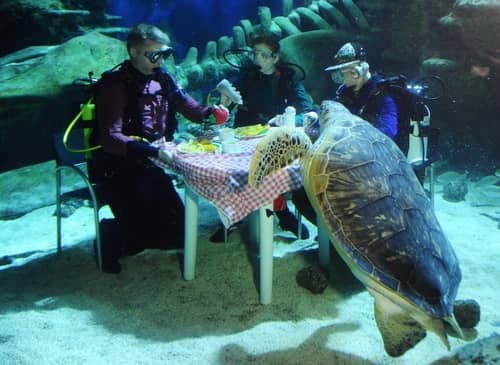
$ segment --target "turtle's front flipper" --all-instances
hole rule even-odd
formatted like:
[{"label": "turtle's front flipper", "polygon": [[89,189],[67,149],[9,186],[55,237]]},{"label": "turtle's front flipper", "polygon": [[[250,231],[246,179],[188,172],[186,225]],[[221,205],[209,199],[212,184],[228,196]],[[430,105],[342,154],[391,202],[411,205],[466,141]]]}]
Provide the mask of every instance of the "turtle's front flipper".
[{"label": "turtle's front flipper", "polygon": [[384,342],[384,347],[386,351],[390,356],[397,357],[402,355],[408,350],[412,348],[426,336],[426,330],[417,322],[409,316],[406,312],[400,311],[395,312],[387,310],[387,307],[382,304],[376,298],[375,303],[375,316],[376,322]]},{"label": "turtle's front flipper", "polygon": [[286,127],[280,127],[278,128],[273,128],[258,144],[252,158],[249,173],[248,182],[251,187],[259,185],[266,176],[290,164],[295,160],[303,156],[311,146],[311,142],[309,138],[301,129]]}]

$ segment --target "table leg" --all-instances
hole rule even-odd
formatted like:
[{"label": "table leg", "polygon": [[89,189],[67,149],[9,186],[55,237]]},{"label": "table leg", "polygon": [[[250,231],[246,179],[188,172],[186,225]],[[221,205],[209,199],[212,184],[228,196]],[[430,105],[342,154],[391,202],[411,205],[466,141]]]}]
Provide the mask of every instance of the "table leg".
[{"label": "table leg", "polygon": [[268,215],[266,211],[272,211],[272,205],[269,205],[259,208],[260,246],[259,244],[260,252],[260,300],[261,304],[267,304],[271,303],[272,295],[273,257],[273,227],[274,219],[272,214]]},{"label": "table leg", "polygon": [[319,262],[321,267],[328,267],[330,260],[330,242],[327,233],[327,231],[322,221],[318,216],[317,223],[318,230]]},{"label": "table leg", "polygon": [[196,250],[197,250],[198,222],[198,195],[186,183],[185,188],[185,195],[184,199],[185,203],[185,225],[184,270],[184,280],[193,280],[195,276]]}]

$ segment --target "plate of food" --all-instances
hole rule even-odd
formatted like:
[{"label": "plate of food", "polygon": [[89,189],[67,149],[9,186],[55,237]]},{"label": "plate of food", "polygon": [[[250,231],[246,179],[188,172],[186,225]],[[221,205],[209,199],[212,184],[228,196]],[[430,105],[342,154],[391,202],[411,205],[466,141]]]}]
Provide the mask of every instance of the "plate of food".
[{"label": "plate of food", "polygon": [[215,153],[221,151],[221,145],[218,143],[214,143],[207,139],[202,139],[198,141],[196,140],[191,140],[188,142],[183,142],[177,145],[177,151],[184,153]]},{"label": "plate of food", "polygon": [[271,126],[267,125],[255,124],[256,125],[245,126],[236,128],[235,131],[235,136],[242,139],[249,138],[257,138],[263,136],[269,131],[270,127]]}]

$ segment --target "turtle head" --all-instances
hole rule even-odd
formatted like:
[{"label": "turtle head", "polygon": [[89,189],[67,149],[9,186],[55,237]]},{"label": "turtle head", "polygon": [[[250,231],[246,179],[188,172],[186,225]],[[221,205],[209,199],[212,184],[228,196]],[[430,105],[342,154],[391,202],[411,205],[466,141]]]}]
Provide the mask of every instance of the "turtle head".
[{"label": "turtle head", "polygon": [[330,100],[326,100],[321,103],[320,114],[320,127],[321,133],[330,126],[337,121],[341,119],[348,120],[353,118],[352,114],[345,106],[338,102]]},{"label": "turtle head", "polygon": [[309,150],[312,144],[309,138],[303,130],[293,127],[278,127],[272,129],[258,144],[251,160],[248,181],[250,187],[255,187],[259,185],[266,176],[293,163],[297,159],[305,155]]}]

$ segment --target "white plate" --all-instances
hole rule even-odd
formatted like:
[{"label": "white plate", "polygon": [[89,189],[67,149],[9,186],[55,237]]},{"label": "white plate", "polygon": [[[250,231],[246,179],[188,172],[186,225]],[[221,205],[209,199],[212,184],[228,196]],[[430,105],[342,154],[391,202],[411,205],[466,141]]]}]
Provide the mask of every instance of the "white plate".
[{"label": "white plate", "polygon": [[243,152],[243,149],[239,141],[239,140],[236,139],[232,142],[223,142],[221,146],[222,146],[222,152],[225,153],[232,153],[234,154]]},{"label": "white plate", "polygon": [[243,139],[247,139],[258,138],[262,137],[268,133],[270,128],[269,126],[264,126],[261,128],[256,128],[256,125],[253,125],[249,126],[239,127],[235,129],[235,136],[238,138]]}]

